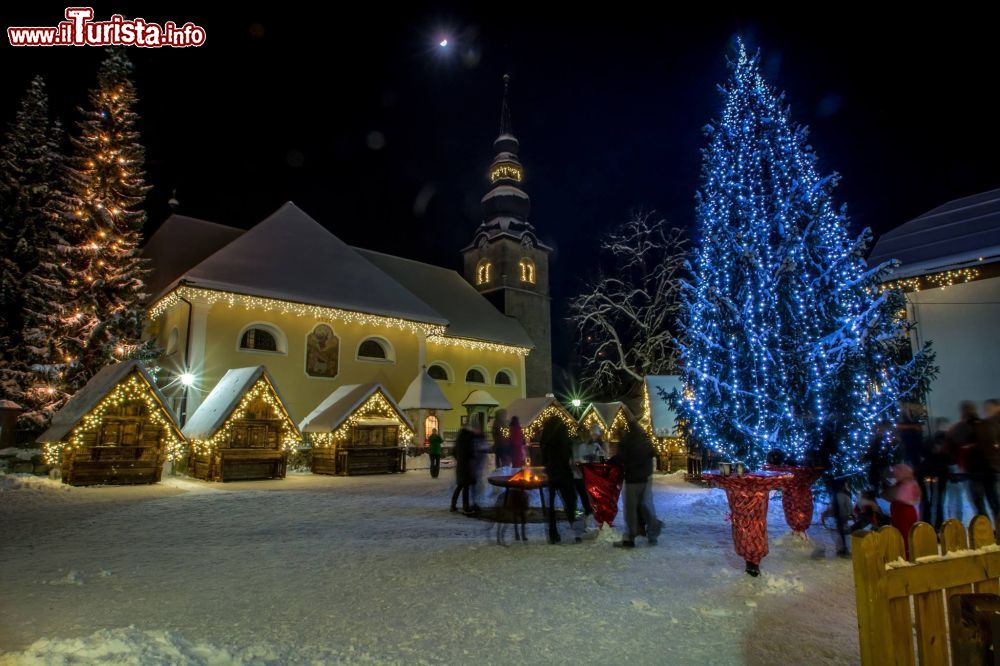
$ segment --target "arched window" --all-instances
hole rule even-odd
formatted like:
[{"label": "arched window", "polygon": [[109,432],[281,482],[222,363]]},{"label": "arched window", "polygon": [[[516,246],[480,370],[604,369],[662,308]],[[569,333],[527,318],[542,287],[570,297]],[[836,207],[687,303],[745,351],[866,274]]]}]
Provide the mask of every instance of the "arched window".
[{"label": "arched window", "polygon": [[510,386],[514,384],[512,375],[509,371],[505,370],[501,370],[496,373],[494,383],[497,385],[503,385]]},{"label": "arched window", "polygon": [[381,338],[367,338],[360,343],[357,352],[357,357],[359,360],[380,361],[393,361],[392,347],[387,341]]},{"label": "arched window", "polygon": [[432,364],[427,370],[430,377],[436,380],[443,381],[449,381],[449,374],[446,368],[440,364]]},{"label": "arched window", "polygon": [[484,371],[478,368],[471,368],[467,371],[465,379],[466,383],[476,383],[485,384],[486,382]]},{"label": "arched window", "polygon": [[487,259],[483,259],[478,262],[476,270],[476,281],[477,285],[487,284],[491,282],[492,264]]},{"label": "arched window", "polygon": [[440,435],[439,426],[439,418],[435,415],[428,415],[425,420],[424,427],[425,433],[425,437],[429,437],[436,430],[438,430]]},{"label": "arched window", "polygon": [[244,350],[285,353],[287,349],[286,338],[282,331],[275,326],[261,322],[256,322],[245,327],[240,336],[239,343],[239,349]]},{"label": "arched window", "polygon": [[526,283],[531,284],[535,284],[536,280],[536,276],[535,265],[531,259],[526,258],[522,258],[519,263],[520,273],[520,281]]}]

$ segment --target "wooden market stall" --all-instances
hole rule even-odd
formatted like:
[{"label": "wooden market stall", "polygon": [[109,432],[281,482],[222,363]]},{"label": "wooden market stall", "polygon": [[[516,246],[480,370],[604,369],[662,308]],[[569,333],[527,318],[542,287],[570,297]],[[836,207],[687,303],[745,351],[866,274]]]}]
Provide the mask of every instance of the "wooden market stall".
[{"label": "wooden market stall", "polygon": [[60,464],[63,482],[72,485],[122,485],[157,483],[161,477],[163,464],[168,457],[180,454],[184,448],[184,439],[162,393],[157,388],[152,378],[138,361],[132,360],[105,367],[99,372],[54,416],[51,426],[36,440],[44,445],[46,460],[52,465]]},{"label": "wooden market stall", "polygon": [[388,392],[378,383],[341,386],[316,407],[300,424],[301,431],[307,435],[312,447],[312,472],[320,474],[357,475],[405,472],[405,448],[412,440],[414,432],[413,425]]},{"label": "wooden market stall", "polygon": [[605,440],[609,445],[609,455],[614,455],[617,444],[627,430],[627,420],[634,417],[632,412],[621,400],[613,402],[591,402],[584,411],[579,420],[578,436],[583,439],[589,439],[592,427],[596,425],[601,429]]},{"label": "wooden market stall", "polygon": [[676,411],[661,396],[661,392],[669,395],[675,391],[679,392],[683,390],[683,381],[680,376],[672,375],[646,376],[643,385],[643,411],[640,422],[650,436],[657,451],[657,470],[666,473],[688,468],[688,446],[680,427]]},{"label": "wooden market stall", "polygon": [[288,452],[301,440],[301,434],[289,415],[272,378],[263,365],[229,370],[202,403],[184,426],[183,432],[192,444],[188,473],[202,480],[219,481],[283,478],[286,473]]},{"label": "wooden market stall", "polygon": [[543,424],[549,419],[554,417],[560,419],[565,423],[571,434],[575,433],[578,426],[576,420],[553,396],[515,399],[506,409],[506,418],[509,425],[515,416],[518,420],[528,446],[528,456],[531,461],[536,461],[540,464],[542,460],[538,439],[541,434]]}]

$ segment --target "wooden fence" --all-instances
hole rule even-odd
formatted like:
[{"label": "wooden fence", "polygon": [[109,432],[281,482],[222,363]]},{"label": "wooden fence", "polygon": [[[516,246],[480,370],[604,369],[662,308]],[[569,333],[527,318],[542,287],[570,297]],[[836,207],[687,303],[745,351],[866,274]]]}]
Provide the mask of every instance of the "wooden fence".
[{"label": "wooden fence", "polygon": [[979,515],[970,522],[968,532],[960,521],[952,519],[943,524],[939,540],[932,526],[922,522],[914,525],[909,535],[910,549],[908,562],[904,556],[904,544],[900,533],[894,527],[884,527],[874,532],[855,533],[852,537],[853,563],[862,665],[869,666],[894,664],[932,666],[953,664],[949,640],[948,599],[954,595],[971,593],[1000,594],[1000,550],[997,546],[993,527],[987,517]]}]

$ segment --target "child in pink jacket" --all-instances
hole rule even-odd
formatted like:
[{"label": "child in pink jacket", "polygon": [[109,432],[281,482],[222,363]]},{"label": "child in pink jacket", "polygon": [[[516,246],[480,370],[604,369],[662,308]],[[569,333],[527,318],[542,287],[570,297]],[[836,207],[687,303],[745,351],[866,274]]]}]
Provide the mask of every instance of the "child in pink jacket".
[{"label": "child in pink jacket", "polygon": [[899,531],[903,538],[906,555],[908,559],[909,535],[912,525],[919,520],[918,506],[920,502],[921,494],[920,488],[914,477],[913,469],[904,462],[891,467],[896,484],[885,492],[885,497],[891,502],[890,507],[891,524]]}]

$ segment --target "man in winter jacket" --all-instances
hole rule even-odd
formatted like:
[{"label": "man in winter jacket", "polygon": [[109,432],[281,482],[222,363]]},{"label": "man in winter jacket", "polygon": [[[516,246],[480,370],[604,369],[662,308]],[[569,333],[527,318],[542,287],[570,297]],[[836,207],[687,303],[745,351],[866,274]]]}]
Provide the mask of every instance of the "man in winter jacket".
[{"label": "man in winter jacket", "polygon": [[617,547],[631,548],[635,546],[635,538],[640,532],[640,514],[646,526],[646,535],[650,545],[655,545],[663,525],[657,518],[652,495],[652,484],[653,462],[655,451],[647,434],[635,419],[630,419],[627,424],[627,431],[619,445],[619,453],[611,461],[622,465],[624,472],[625,515],[626,531],[623,540],[614,544]]},{"label": "man in winter jacket", "polygon": [[456,487],[451,500],[450,511],[457,511],[457,500],[461,493],[463,504],[463,512],[468,515],[478,510],[478,505],[470,511],[469,500],[470,488],[474,487],[476,480],[476,473],[474,468],[475,458],[475,435],[469,428],[462,428],[457,436],[454,447],[456,479]]},{"label": "man in winter jacket", "polygon": [[576,544],[582,541],[582,524],[575,520],[576,506],[576,493],[571,465],[572,455],[572,443],[568,429],[561,419],[554,417],[543,423],[540,443],[549,485],[549,543],[554,544],[561,541],[556,525],[555,512],[555,498],[557,494],[561,497],[569,524],[574,531]]}]

